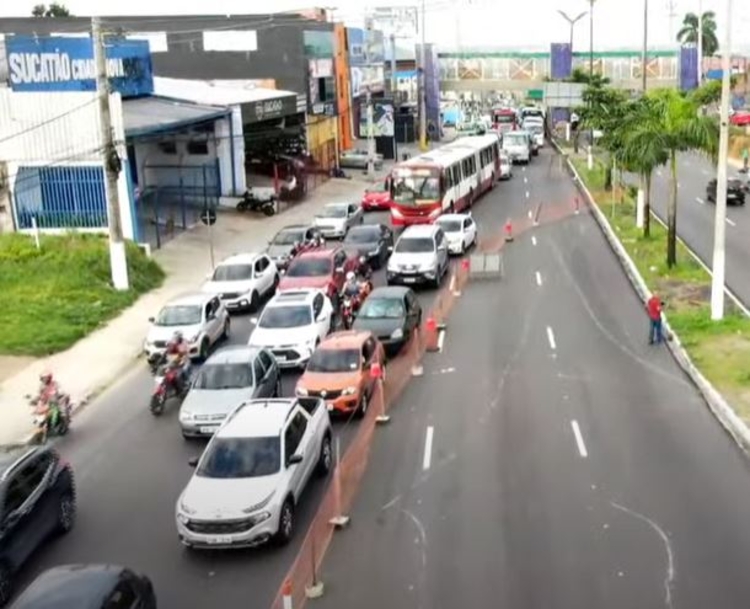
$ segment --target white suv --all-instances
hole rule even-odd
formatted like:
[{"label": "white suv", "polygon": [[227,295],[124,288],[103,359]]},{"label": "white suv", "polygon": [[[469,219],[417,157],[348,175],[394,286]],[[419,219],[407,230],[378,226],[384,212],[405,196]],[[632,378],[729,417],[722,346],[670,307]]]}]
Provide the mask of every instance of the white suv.
[{"label": "white suv", "polygon": [[331,330],[334,311],[331,301],[320,289],[298,289],[279,293],[266,305],[249,339],[248,344],[255,347],[268,349],[272,352],[280,367],[304,367],[317,346]]},{"label": "white suv", "polygon": [[178,330],[188,342],[190,357],[204,359],[208,357],[211,347],[220,340],[229,336],[230,322],[227,310],[216,295],[200,293],[176,298],[162,308],[157,316],[149,319],[151,325],[144,344],[144,350],[150,361],[164,353],[167,344]]},{"label": "white suv", "polygon": [[228,310],[257,310],[262,298],[274,292],[279,282],[279,272],[274,262],[265,254],[246,253],[234,255],[223,261],[218,265],[203,286],[202,291],[219,296]]},{"label": "white suv", "polygon": [[429,283],[438,288],[449,267],[448,246],[444,232],[440,226],[433,224],[431,225],[415,225],[407,227],[398,239],[393,252],[387,263],[386,276],[388,285],[397,284],[406,284]]},{"label": "white suv", "polygon": [[189,463],[197,469],[176,503],[176,522],[180,541],[188,547],[209,549],[254,547],[274,539],[283,544],[290,541],[294,533],[295,509],[304,490],[314,471],[324,477],[332,467],[332,428],[325,402],[318,398],[290,398],[286,399],[252,400],[241,405],[227,418],[208,444],[200,459],[192,458]]}]

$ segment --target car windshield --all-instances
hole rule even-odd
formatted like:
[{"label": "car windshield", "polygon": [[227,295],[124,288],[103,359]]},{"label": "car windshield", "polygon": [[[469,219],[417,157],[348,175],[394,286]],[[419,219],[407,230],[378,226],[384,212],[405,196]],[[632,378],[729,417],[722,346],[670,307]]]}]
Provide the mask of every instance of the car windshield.
[{"label": "car windshield", "polygon": [[401,238],[398,242],[395,249],[396,253],[429,253],[434,251],[434,244],[432,238]]},{"label": "car windshield", "polygon": [[438,223],[445,233],[450,233],[462,232],[462,222],[458,220],[451,219],[449,220],[439,220]]},{"label": "car windshield", "polygon": [[174,305],[163,308],[156,319],[155,324],[159,326],[185,326],[196,325],[201,322],[201,318],[202,308],[197,305],[190,305],[182,306]]},{"label": "car windshield", "polygon": [[271,243],[273,245],[293,245],[294,243],[303,241],[304,237],[304,231],[300,230],[283,230],[274,237]]},{"label": "car windshield", "polygon": [[238,389],[253,386],[253,376],[251,366],[247,363],[235,363],[215,364],[207,363],[201,367],[194,385],[194,389],[207,390]]},{"label": "car windshield", "polygon": [[359,244],[364,243],[376,243],[379,238],[379,230],[367,227],[360,228],[354,228],[349,231],[344,241],[346,243],[355,243]]},{"label": "car windshield", "polygon": [[218,266],[212,277],[212,281],[218,282],[235,281],[247,280],[252,278],[252,265],[230,264]]},{"label": "car windshield", "polygon": [[391,298],[374,298],[370,297],[364,303],[359,313],[358,317],[368,319],[399,319],[405,317],[405,311],[403,303],[401,299]]},{"label": "car windshield", "polygon": [[729,188],[739,189],[742,188],[742,184],[741,180],[734,178],[732,178],[727,180],[727,184]]},{"label": "car windshield", "polygon": [[318,216],[324,218],[345,218],[347,215],[347,207],[342,205],[343,206],[326,206]]},{"label": "car windshield", "polygon": [[386,192],[388,189],[385,182],[380,183],[369,186],[366,190],[367,193],[379,193]]},{"label": "car windshield", "polygon": [[307,371],[331,373],[355,371],[359,369],[360,357],[360,352],[356,349],[317,349],[309,361],[307,367]]},{"label": "car windshield", "polygon": [[513,146],[519,146],[526,145],[528,142],[525,134],[517,133],[508,133],[504,135],[504,143]]},{"label": "car windshield", "polygon": [[298,306],[276,306],[266,307],[259,321],[258,326],[264,328],[291,328],[312,325],[312,316],[310,308],[304,305]]},{"label": "car windshield", "polygon": [[225,479],[240,478],[252,478],[273,475],[280,470],[281,462],[280,437],[267,437],[243,438],[216,437],[210,444],[196,471],[196,475],[205,478]]},{"label": "car windshield", "polygon": [[332,273],[333,266],[331,258],[313,257],[295,259],[287,272],[287,276],[292,277],[314,277],[327,276]]}]

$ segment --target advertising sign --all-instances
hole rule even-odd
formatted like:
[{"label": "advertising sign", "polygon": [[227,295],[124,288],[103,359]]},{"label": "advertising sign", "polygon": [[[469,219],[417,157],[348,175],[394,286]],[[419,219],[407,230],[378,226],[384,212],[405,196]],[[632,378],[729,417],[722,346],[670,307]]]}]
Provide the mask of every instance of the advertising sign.
[{"label": "advertising sign", "polygon": [[241,110],[243,123],[247,124],[260,122],[266,120],[270,120],[292,115],[297,113],[297,100],[296,95],[284,95],[275,98],[245,103],[241,105]]},{"label": "advertising sign", "polygon": [[570,77],[572,70],[572,49],[570,43],[552,43],[550,52],[551,62],[551,72],[550,77],[554,80],[562,80]]},{"label": "advertising sign", "polygon": [[357,28],[347,28],[347,32],[349,59],[350,66],[353,67],[361,66],[365,64],[365,37],[364,30]]},{"label": "advertising sign", "polygon": [[[8,70],[8,81],[12,90],[19,92],[70,91],[96,91],[96,69],[91,38],[52,37],[38,38],[31,36],[5,36]],[[107,70],[112,88],[124,97],[153,94],[153,70],[148,41],[119,39],[108,42],[106,48]]]},{"label": "advertising sign", "polygon": [[377,93],[382,92],[385,88],[385,79],[384,68],[381,64],[380,66],[373,66],[353,67],[350,71],[350,79],[353,97],[357,97],[366,93],[368,86],[371,93]]},{"label": "advertising sign", "polygon": [[695,46],[686,46],[681,48],[679,65],[680,73],[680,89],[685,90],[692,90],[698,87],[698,78],[697,74],[698,66],[698,52]]},{"label": "advertising sign", "polygon": [[[388,102],[373,101],[373,125],[372,136],[377,137],[394,137],[394,109],[392,104]],[[370,135],[368,132],[367,109],[366,104],[363,102],[360,107],[360,137],[364,138]]]}]

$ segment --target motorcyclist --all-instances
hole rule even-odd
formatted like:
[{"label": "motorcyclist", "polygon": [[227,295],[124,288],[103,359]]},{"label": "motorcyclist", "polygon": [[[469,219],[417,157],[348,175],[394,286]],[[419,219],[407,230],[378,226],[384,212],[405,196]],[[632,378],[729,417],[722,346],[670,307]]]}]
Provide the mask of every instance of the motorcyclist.
[{"label": "motorcyclist", "polygon": [[167,344],[166,354],[169,365],[180,369],[180,373],[178,379],[180,383],[180,389],[181,391],[188,379],[189,361],[189,346],[182,333],[178,330],[173,336],[172,340]]},{"label": "motorcyclist", "polygon": [[40,387],[38,396],[34,401],[36,415],[43,416],[45,420],[47,429],[52,428],[56,425],[60,415],[59,402],[59,397],[60,393],[58,385],[51,372],[46,372],[40,375]]},{"label": "motorcyclist", "polygon": [[346,281],[343,287],[342,291],[345,297],[349,297],[356,300],[359,296],[361,291],[361,286],[356,274],[352,271],[349,271],[346,276]]},{"label": "motorcyclist", "polygon": [[357,273],[362,279],[364,281],[369,281],[372,275],[372,270],[370,265],[368,262],[367,257],[361,255],[358,260]]}]

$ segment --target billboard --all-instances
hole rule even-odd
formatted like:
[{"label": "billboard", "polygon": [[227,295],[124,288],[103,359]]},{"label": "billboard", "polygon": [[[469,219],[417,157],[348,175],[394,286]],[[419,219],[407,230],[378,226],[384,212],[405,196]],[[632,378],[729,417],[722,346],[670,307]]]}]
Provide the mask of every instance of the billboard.
[{"label": "billboard", "polygon": [[[395,132],[394,127],[394,111],[393,104],[385,101],[382,102],[377,100],[373,102],[373,126],[372,135],[375,137],[393,137]],[[364,138],[369,136],[368,130],[367,111],[367,105],[363,102],[360,107],[360,137]]]},{"label": "billboard", "polygon": [[357,67],[365,65],[365,35],[364,30],[357,28],[347,28],[347,34],[349,58],[350,67]]},{"label": "billboard", "polygon": [[[96,68],[91,37],[60,37],[6,36],[5,41],[8,70],[8,81],[12,90],[18,92],[80,91],[96,91]],[[116,39],[108,42],[106,47],[107,69],[112,89],[127,97],[153,94],[153,71],[148,41]]]},{"label": "billboard", "polygon": [[552,43],[550,51],[550,78],[554,80],[562,80],[570,77],[572,70],[572,46],[568,43]]},{"label": "billboard", "polygon": [[681,90],[692,90],[698,87],[698,77],[697,73],[698,67],[698,52],[696,46],[684,46],[680,49],[679,64],[679,85]]}]

